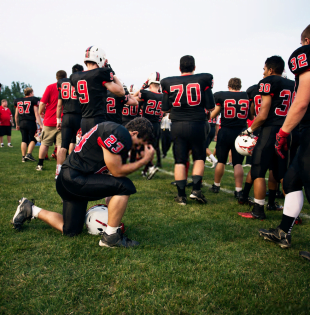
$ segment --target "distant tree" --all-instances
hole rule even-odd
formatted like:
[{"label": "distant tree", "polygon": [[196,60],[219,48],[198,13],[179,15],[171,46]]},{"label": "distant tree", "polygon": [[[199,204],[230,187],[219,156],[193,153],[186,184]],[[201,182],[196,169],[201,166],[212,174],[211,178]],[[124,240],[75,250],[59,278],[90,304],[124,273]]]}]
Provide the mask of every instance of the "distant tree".
[{"label": "distant tree", "polygon": [[2,99],[7,99],[8,103],[8,107],[9,107],[11,111],[13,116],[15,115],[14,100],[16,98],[23,97],[24,95],[23,90],[27,87],[31,87],[31,85],[29,84],[25,84],[23,81],[22,83],[13,81],[11,84],[11,87],[2,85],[0,92],[0,103]]}]

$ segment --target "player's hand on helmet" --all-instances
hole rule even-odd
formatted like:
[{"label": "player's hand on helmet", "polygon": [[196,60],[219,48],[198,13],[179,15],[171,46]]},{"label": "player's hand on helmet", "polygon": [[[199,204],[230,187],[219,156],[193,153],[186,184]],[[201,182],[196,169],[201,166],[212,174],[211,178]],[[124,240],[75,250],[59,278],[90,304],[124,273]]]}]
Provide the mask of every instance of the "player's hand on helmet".
[{"label": "player's hand on helmet", "polygon": [[110,64],[107,63],[106,65],[106,69],[107,67],[110,71],[111,72],[112,72],[114,76],[115,74],[115,73]]},{"label": "player's hand on helmet", "polygon": [[147,161],[148,162],[152,160],[154,156],[155,151],[152,145],[148,144],[149,145],[144,145],[144,157]]},{"label": "player's hand on helmet", "polygon": [[149,87],[149,83],[148,85],[149,80],[148,80],[143,84],[141,89],[143,89],[143,90]]},{"label": "player's hand on helmet", "polygon": [[275,148],[278,155],[283,159],[285,158],[283,150],[284,151],[288,151],[288,139],[289,133],[284,132],[281,128],[278,133],[276,135],[276,139]]},{"label": "player's hand on helmet", "polygon": [[253,132],[250,126],[249,128],[241,132],[239,136],[241,136],[245,135],[251,137],[251,136]]}]

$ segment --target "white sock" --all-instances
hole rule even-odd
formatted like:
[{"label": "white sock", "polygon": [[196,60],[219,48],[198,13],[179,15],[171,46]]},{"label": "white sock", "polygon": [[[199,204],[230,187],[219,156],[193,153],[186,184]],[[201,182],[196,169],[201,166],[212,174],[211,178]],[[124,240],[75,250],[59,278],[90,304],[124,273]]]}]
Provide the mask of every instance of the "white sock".
[{"label": "white sock", "polygon": [[285,200],[284,205],[283,214],[290,217],[294,217],[296,218],[300,213],[302,209],[304,200],[303,192],[301,191],[296,191],[289,193],[285,196]]},{"label": "white sock", "polygon": [[12,144],[10,143],[8,143],[8,146]]},{"label": "white sock", "polygon": [[238,192],[242,191],[242,187],[235,187],[235,191]]},{"label": "white sock", "polygon": [[265,204],[265,200],[263,198],[262,200],[256,199],[254,197],[254,202],[262,206],[266,205]]},{"label": "white sock", "polygon": [[107,225],[107,227],[106,231],[105,231],[107,235],[115,234],[117,230],[119,227],[120,226],[114,227],[110,227],[112,226]]},{"label": "white sock", "polygon": [[33,205],[32,208],[32,216],[36,218],[38,217],[38,215],[42,209],[43,208],[36,207],[38,206]]},{"label": "white sock", "polygon": [[220,187],[220,183],[215,183],[214,181],[214,184],[215,186]]},{"label": "white sock", "polygon": [[213,163],[217,163],[218,161],[214,156],[212,153],[210,156],[209,156]]}]

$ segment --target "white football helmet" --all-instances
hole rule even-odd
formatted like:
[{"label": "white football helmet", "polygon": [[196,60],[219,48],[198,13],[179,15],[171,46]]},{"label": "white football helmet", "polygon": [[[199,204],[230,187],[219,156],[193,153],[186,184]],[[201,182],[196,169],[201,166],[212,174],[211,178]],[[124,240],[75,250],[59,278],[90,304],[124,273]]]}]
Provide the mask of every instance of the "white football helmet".
[{"label": "white football helmet", "polygon": [[284,78],[287,78],[287,74],[285,70],[284,70],[282,74],[283,79]]},{"label": "white football helmet", "polygon": [[87,211],[85,219],[85,223],[89,234],[96,235],[100,234],[106,231],[108,220],[108,210],[107,206],[102,204],[99,204],[92,207]]},{"label": "white football helmet", "polygon": [[245,135],[240,135],[236,138],[235,143],[235,145],[236,151],[240,154],[244,156],[252,156],[253,150],[257,142],[258,137],[252,137]]},{"label": "white football helmet", "polygon": [[150,85],[152,83],[160,84],[160,74],[159,72],[155,72],[151,74],[148,79],[148,85]]},{"label": "white football helmet", "polygon": [[97,46],[90,46],[90,47],[86,49],[84,60],[84,64],[87,61],[91,61],[96,63],[97,64],[99,68],[105,67],[105,66],[107,63],[106,55],[105,51]]},{"label": "white football helmet", "polygon": [[40,129],[37,129],[36,134],[35,132],[34,138],[35,138],[37,142],[41,142],[41,133]]}]

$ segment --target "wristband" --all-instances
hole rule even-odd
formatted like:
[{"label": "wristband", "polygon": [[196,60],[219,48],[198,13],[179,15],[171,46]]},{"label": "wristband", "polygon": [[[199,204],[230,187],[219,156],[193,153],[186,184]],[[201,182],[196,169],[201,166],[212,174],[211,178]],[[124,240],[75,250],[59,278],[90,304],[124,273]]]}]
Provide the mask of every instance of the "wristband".
[{"label": "wristband", "polygon": [[286,138],[288,137],[290,133],[286,133],[286,132],[281,129],[283,128],[280,128],[279,133],[280,136]]},{"label": "wristband", "polygon": [[252,134],[253,132],[253,131],[250,126],[247,130],[248,133]]},{"label": "wristband", "polygon": [[61,123],[61,118],[57,118],[57,124],[60,123]]}]

